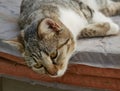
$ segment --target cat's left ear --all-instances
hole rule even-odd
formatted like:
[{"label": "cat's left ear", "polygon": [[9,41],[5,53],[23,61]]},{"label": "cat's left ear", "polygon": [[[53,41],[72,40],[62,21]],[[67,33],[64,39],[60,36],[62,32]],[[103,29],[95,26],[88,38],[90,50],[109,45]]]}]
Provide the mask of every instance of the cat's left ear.
[{"label": "cat's left ear", "polygon": [[15,47],[17,49],[22,53],[24,52],[24,48],[23,35],[24,35],[23,32],[24,31],[22,31],[19,36],[10,40],[3,40],[2,42],[10,45],[11,46]]},{"label": "cat's left ear", "polygon": [[58,34],[62,29],[60,25],[60,24],[57,23],[57,22],[50,18],[46,18],[42,20],[38,26],[38,34],[40,35],[47,34],[54,33]]}]

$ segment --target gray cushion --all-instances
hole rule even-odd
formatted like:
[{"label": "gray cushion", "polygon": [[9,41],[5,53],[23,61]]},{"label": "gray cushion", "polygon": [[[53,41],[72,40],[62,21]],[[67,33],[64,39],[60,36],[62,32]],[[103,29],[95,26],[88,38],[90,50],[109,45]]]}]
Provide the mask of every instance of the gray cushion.
[{"label": "gray cushion", "polygon": [[[78,41],[77,46],[78,46],[77,49],[78,52],[70,59],[70,63],[78,64],[82,64],[100,67],[109,68],[119,68],[120,66],[120,35],[116,35],[118,36],[114,36],[106,37],[96,38],[82,39]],[[20,31],[20,30],[17,24],[18,19],[19,15],[19,9],[21,0],[1,0],[0,3],[0,39],[10,39],[18,35]],[[0,51],[4,52],[17,56],[21,56],[20,54],[15,48],[8,45],[0,41]],[[117,17],[112,17],[112,18],[116,23],[120,25],[120,16],[115,16]]]}]

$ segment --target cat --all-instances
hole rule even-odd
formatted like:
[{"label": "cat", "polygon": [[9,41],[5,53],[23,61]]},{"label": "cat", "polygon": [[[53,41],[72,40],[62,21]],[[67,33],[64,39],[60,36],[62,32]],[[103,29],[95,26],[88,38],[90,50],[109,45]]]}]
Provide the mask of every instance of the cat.
[{"label": "cat", "polygon": [[28,66],[32,68],[35,72],[42,74],[46,74],[52,77],[58,77],[62,76],[66,72],[69,60],[75,51],[76,47],[76,43],[78,39],[86,37],[95,37],[104,36],[115,35],[119,33],[119,26],[116,24],[109,18],[107,16],[119,15],[120,13],[120,2],[114,2],[110,0],[23,0],[21,4],[20,13],[19,23],[21,30],[21,31],[20,35],[16,38],[12,40],[3,41],[5,42],[13,46],[14,46],[20,51],[24,58]]}]

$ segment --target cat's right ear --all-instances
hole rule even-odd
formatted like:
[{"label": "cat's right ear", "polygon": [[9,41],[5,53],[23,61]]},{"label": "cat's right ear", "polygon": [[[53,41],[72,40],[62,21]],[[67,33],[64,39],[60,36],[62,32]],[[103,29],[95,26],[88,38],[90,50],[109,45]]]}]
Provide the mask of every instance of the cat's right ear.
[{"label": "cat's right ear", "polygon": [[42,20],[38,26],[38,35],[50,34],[51,33],[58,34],[62,29],[60,25],[50,18],[46,18]]},{"label": "cat's right ear", "polygon": [[20,51],[22,54],[24,51],[24,41],[23,43],[24,32],[22,31],[19,35],[19,36],[10,40],[2,40],[3,43],[9,44],[9,45],[14,47]]}]

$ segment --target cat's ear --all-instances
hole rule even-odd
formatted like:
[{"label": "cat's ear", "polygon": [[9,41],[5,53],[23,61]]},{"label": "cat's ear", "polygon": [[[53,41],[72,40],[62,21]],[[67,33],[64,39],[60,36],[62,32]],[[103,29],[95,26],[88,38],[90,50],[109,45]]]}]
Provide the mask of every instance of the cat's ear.
[{"label": "cat's ear", "polygon": [[19,36],[10,40],[3,40],[2,42],[10,45],[11,46],[15,47],[17,49],[22,53],[24,52],[24,48],[23,35],[24,35],[23,32],[24,31],[22,31]]},{"label": "cat's ear", "polygon": [[44,34],[56,33],[57,34],[62,30],[61,26],[53,20],[49,18],[46,18],[42,20],[38,26],[38,33],[39,35]]}]

